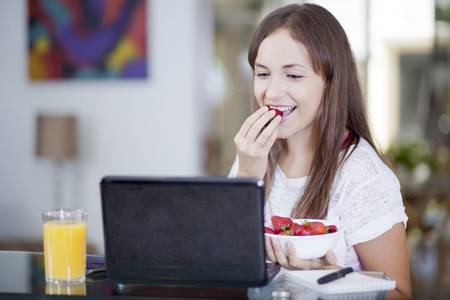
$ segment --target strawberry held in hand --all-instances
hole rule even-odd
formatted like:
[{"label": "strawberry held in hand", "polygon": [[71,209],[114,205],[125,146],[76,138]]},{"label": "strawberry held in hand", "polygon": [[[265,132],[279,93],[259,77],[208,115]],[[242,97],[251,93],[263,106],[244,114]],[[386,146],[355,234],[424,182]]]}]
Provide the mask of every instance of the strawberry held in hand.
[{"label": "strawberry held in hand", "polygon": [[283,112],[277,109],[270,107],[269,106],[269,111],[273,110],[275,112],[275,116],[274,117],[278,116],[278,115],[282,117],[283,117]]},{"label": "strawberry held in hand", "polygon": [[270,112],[272,110],[275,112],[275,116],[268,121],[265,125],[264,128],[266,128],[274,119],[274,118],[278,116],[283,117],[283,112],[279,110],[274,108],[268,107]]},{"label": "strawberry held in hand", "polygon": [[276,216],[272,216],[271,219],[274,229],[275,233],[278,234],[281,232],[284,232],[288,230],[293,223],[292,219],[284,217]]}]

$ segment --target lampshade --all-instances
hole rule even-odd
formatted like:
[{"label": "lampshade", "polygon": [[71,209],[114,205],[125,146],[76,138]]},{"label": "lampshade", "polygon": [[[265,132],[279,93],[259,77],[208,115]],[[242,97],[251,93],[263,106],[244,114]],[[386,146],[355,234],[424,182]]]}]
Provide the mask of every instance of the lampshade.
[{"label": "lampshade", "polygon": [[66,115],[38,115],[37,120],[36,152],[37,156],[49,157],[55,159],[64,159],[76,157],[76,120],[74,116]]}]

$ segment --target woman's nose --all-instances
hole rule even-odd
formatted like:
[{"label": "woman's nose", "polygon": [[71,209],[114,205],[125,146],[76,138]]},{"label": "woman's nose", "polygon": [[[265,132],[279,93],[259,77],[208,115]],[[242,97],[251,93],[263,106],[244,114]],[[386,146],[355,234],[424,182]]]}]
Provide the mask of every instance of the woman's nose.
[{"label": "woman's nose", "polygon": [[271,99],[275,99],[282,98],[285,94],[286,93],[286,89],[285,85],[280,78],[276,77],[272,77],[268,82],[268,85],[266,91],[266,98]]}]

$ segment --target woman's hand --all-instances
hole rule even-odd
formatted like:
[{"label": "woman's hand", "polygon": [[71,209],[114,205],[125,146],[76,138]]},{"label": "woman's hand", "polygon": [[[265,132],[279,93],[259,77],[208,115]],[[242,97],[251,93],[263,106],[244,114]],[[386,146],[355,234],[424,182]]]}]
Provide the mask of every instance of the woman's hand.
[{"label": "woman's hand", "polygon": [[290,270],[297,270],[320,269],[339,269],[343,268],[337,265],[336,266],[337,258],[333,252],[334,251],[329,250],[326,255],[320,258],[314,259],[308,259],[306,260],[298,258],[295,252],[294,245],[290,242],[286,242],[287,257],[285,254],[278,240],[279,239],[266,237],[266,251],[267,259],[275,263],[279,263],[283,268]]},{"label": "woman's hand", "polygon": [[[248,177],[263,178],[267,168],[268,154],[276,139],[278,132],[278,125],[281,120],[280,116],[274,117],[275,113],[273,110],[269,111],[268,107],[264,106],[247,118],[234,139],[239,159],[239,168],[237,177]],[[274,119],[266,126],[266,125],[273,117]]]}]

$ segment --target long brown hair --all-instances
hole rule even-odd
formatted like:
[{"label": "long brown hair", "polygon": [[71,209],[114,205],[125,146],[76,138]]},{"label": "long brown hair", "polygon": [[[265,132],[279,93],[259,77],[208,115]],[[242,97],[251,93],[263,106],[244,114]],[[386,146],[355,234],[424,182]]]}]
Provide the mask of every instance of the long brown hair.
[{"label": "long brown hair", "polygon": [[[364,139],[380,154],[376,147],[371,134],[367,119],[364,101],[358,78],[356,64],[345,31],[333,15],[323,7],[312,4],[306,4],[300,5],[294,4],[279,8],[266,16],[257,28],[252,37],[248,54],[249,63],[254,71],[255,62],[259,47],[264,38],[277,29],[284,28],[288,30],[292,38],[304,44],[307,48],[314,71],[325,79],[323,98],[313,125],[313,136],[317,138],[313,143],[313,160],[304,193],[294,206],[290,217],[324,218],[327,214],[331,188],[336,174],[347,156],[350,146],[359,142],[360,138]],[[277,140],[270,152],[267,171],[264,178],[266,185],[266,200],[270,193],[276,165],[281,153],[286,146],[285,140]],[[343,138],[347,128],[349,134],[344,144]],[[254,97],[253,108],[257,109],[258,105]]]}]

